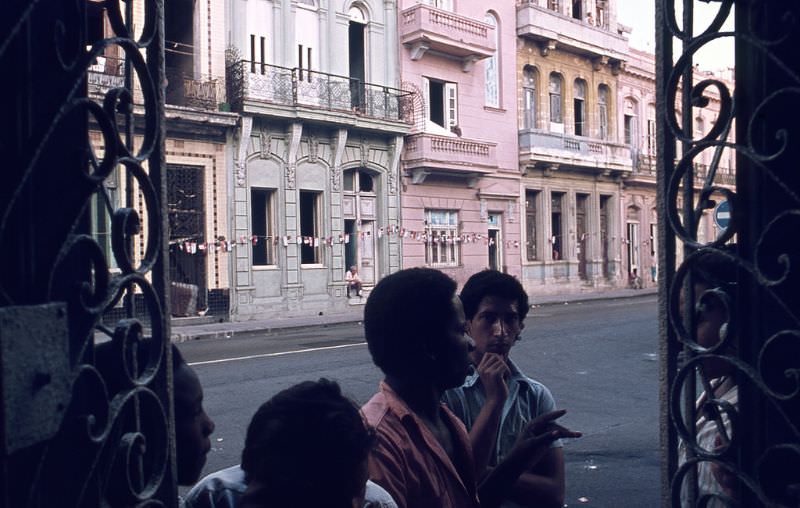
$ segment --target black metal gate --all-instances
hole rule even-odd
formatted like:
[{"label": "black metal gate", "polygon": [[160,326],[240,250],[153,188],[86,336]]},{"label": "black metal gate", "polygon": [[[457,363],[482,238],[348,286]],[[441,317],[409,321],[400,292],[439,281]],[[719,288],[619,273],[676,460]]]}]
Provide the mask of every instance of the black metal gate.
[{"label": "black metal gate", "polygon": [[[172,283],[196,286],[196,305],[191,306],[197,309],[204,309],[208,307],[207,290],[205,220],[203,166],[168,164],[167,169],[167,204],[169,217],[170,269],[170,279]],[[172,308],[172,314],[177,315],[186,315],[185,309]]]},{"label": "black metal gate", "polygon": [[[0,3],[0,87],[6,106],[0,119],[0,314],[0,505],[12,507],[176,506],[174,428],[166,291],[166,232],[164,161],[164,89],[163,0],[140,2],[113,0],[13,0]],[[125,58],[119,80],[108,81],[89,99],[87,74],[105,72],[106,56],[113,53]],[[113,32],[112,38],[87,29],[87,7],[95,18],[101,10]],[[109,224],[115,269],[96,239],[105,235]],[[112,308],[123,306],[126,317],[108,326],[102,319]],[[98,355],[98,343],[109,343],[108,355]],[[118,203],[109,191],[112,181],[120,195]],[[141,324],[144,317],[150,326],[146,332]]]},{"label": "black metal gate", "polygon": [[[693,0],[657,0],[657,109],[661,119],[658,135],[659,285],[662,356],[662,493],[664,506],[800,506],[800,241],[796,240],[800,231],[800,125],[797,121],[800,99],[800,3],[793,0],[781,1],[738,0],[732,14],[733,0],[711,2],[719,11],[713,22],[696,35],[692,30]],[[693,54],[720,37],[736,37],[735,92],[719,80],[693,74]],[[717,239],[697,242],[698,223],[704,209],[716,212],[723,201],[730,210],[730,221]],[[701,135],[694,132],[695,111],[708,105],[703,96],[711,90],[718,92],[722,104],[716,123]],[[736,189],[722,186],[717,167],[724,148],[736,151]],[[711,167],[696,179],[694,160],[703,150],[712,155]],[[735,15],[735,31],[721,32],[724,20]],[[676,267],[677,239],[682,242],[684,262]],[[673,36],[682,44],[677,58],[673,59]],[[709,316],[724,316],[719,327]],[[727,277],[715,275],[727,266]]]}]

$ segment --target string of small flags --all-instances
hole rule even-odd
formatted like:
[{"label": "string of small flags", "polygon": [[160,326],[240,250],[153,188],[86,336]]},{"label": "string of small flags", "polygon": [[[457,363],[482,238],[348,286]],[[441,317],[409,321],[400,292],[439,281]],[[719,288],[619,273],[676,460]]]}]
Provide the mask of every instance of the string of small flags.
[{"label": "string of small flags", "polygon": [[[209,252],[231,252],[236,248],[250,245],[254,246],[266,244],[289,246],[293,244],[317,247],[324,246],[331,247],[337,244],[350,244],[353,235],[346,233],[342,233],[337,235],[324,237],[281,235],[241,235],[234,239],[228,240],[223,236],[212,242],[204,242],[197,239],[183,239],[170,241],[170,248],[191,254],[201,254]],[[477,233],[470,233],[454,234],[412,230],[402,227],[391,225],[385,228],[378,228],[374,234],[377,238],[390,237],[413,240],[428,244],[442,244],[446,245],[465,244],[482,244],[488,246],[495,246],[498,242],[487,234]],[[374,236],[372,231],[360,231],[355,234],[362,242]],[[508,248],[520,248],[520,240],[508,240],[501,243]]]},{"label": "string of small flags", "polygon": [[[285,235],[281,236],[247,235],[242,235],[235,239],[228,240],[225,236],[219,236],[216,241],[206,242],[196,238],[183,238],[170,241],[170,249],[191,254],[202,254],[210,252],[232,252],[237,246],[270,244],[288,246],[292,244],[316,247],[324,246],[331,247],[337,244],[349,244],[351,240],[351,234],[343,233],[335,236],[322,237]],[[496,245],[496,240],[487,234],[473,233],[452,234],[413,230],[402,227],[390,225],[386,228],[380,227],[375,234],[378,238],[391,236],[417,241],[428,244],[443,244],[447,245],[464,244],[482,244],[488,246]],[[520,240],[508,240],[501,243],[507,248],[520,248]],[[363,242],[374,234],[370,231],[361,231],[356,234]],[[556,235],[547,238],[547,243],[554,244],[558,237],[565,235]],[[624,238],[620,238],[622,245],[627,245],[631,242]],[[585,239],[592,234],[583,233],[581,240]],[[525,245],[533,245],[534,241],[528,240]],[[645,239],[641,243],[645,245],[649,244],[649,240]]]}]

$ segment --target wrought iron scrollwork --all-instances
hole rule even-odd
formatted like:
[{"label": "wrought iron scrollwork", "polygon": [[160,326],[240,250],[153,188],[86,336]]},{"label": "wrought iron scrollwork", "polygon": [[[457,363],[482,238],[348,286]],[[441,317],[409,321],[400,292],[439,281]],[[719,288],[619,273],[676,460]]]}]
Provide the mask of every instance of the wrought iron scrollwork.
[{"label": "wrought iron scrollwork", "polygon": [[[40,60],[49,77],[60,81],[53,94],[60,103],[49,117],[37,112],[24,120],[45,127],[26,140],[15,162],[15,188],[0,201],[0,243],[5,247],[17,241],[32,243],[39,234],[55,240],[38,249],[36,261],[41,263],[27,280],[12,273],[18,266],[4,266],[0,287],[3,305],[34,304],[63,300],[67,304],[72,393],[58,435],[4,458],[10,489],[4,489],[10,506],[38,507],[67,506],[173,506],[177,500],[172,443],[169,330],[165,310],[165,225],[163,184],[164,82],[163,57],[163,0],[145,0],[135,21],[142,34],[135,38],[133,2],[116,0],[56,2],[42,0],[19,12],[7,39],[0,44],[0,61],[7,72],[14,56]],[[114,33],[95,41],[87,40],[85,15],[89,5],[102,10]],[[58,219],[51,228],[25,227],[26,211],[33,207],[45,208]],[[53,38],[46,44],[25,46],[32,26],[53,26],[53,32],[33,35]],[[60,153],[73,154],[77,148],[82,158],[66,158],[58,180],[49,178]],[[109,250],[97,242],[98,221],[106,221],[110,230]],[[126,317],[115,324],[106,322],[108,313],[121,307]],[[111,181],[127,195],[119,200],[110,193]],[[36,196],[61,195],[55,202],[37,203]],[[76,133],[86,141],[77,147],[71,145]]]},{"label": "wrought iron scrollwork", "polygon": [[[796,506],[800,501],[800,420],[800,307],[796,293],[800,276],[796,233],[800,228],[800,186],[791,171],[798,139],[796,120],[785,113],[800,103],[800,76],[797,56],[787,58],[786,45],[797,44],[798,8],[787,3],[737,2],[736,31],[720,31],[733,16],[733,0],[721,0],[711,23],[696,36],[691,30],[693,0],[661,0],[659,5],[659,111],[664,127],[659,159],[660,214],[668,219],[661,241],[666,270],[661,282],[666,306],[664,375],[670,386],[662,406],[668,429],[669,478],[663,484],[673,506]],[[737,69],[736,95],[728,82],[694,73],[693,58],[698,52],[720,38],[735,38],[737,53],[753,55],[753,62],[737,59],[753,68]],[[716,237],[698,238],[698,225],[705,213],[723,201],[730,205],[730,220]],[[714,126],[698,134],[694,127],[695,110],[706,108],[712,95],[720,105]],[[735,280],[710,283],[701,275],[707,263],[730,265]],[[736,178],[719,170],[724,150],[736,152]],[[751,90],[746,74],[765,70],[778,77],[774,82],[762,77],[763,88]],[[709,332],[705,312],[712,307],[725,318]],[[682,42],[680,57],[672,61],[672,37]],[[699,154],[711,152],[711,163],[698,162]],[[675,240],[683,247],[683,262],[675,269],[679,257]],[[770,19],[777,30],[763,31],[764,19]],[[684,147],[674,160],[671,154],[676,141]],[[676,4],[681,4],[683,23],[676,21]],[[718,337],[710,344],[699,335]],[[735,241],[735,250],[725,245]]]},{"label": "wrought iron scrollwork", "polygon": [[299,68],[287,68],[269,64],[243,60],[239,59],[238,51],[229,50],[226,55],[226,73],[228,85],[228,95],[234,107],[241,109],[245,100],[281,105],[311,107],[330,111],[345,112],[383,120],[411,122],[411,93],[390,87],[363,82],[359,79]]}]

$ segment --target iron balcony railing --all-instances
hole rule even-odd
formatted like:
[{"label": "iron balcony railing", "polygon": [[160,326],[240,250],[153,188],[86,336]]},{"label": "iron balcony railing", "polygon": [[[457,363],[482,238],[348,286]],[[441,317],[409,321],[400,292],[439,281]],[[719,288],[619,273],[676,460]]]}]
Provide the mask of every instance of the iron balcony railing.
[{"label": "iron balcony railing", "polygon": [[412,116],[412,93],[395,88],[363,82],[359,79],[299,68],[289,68],[246,60],[239,60],[228,65],[227,72],[228,96],[233,107],[240,111],[243,107],[246,100],[295,107],[299,106],[334,111],[345,112],[373,118],[410,123]]},{"label": "iron balcony railing", "polygon": [[[225,102],[225,94],[220,80],[211,78],[196,79],[181,69],[167,68],[165,74],[167,81],[165,100],[168,105],[182,106],[210,110],[216,110],[220,104]],[[89,69],[87,78],[90,97],[99,98],[103,97],[108,90],[124,86],[124,60],[119,58],[110,56],[99,56]],[[134,100],[137,104],[141,103],[141,92],[138,81],[134,78]]]},{"label": "iron balcony railing", "polygon": [[[635,176],[647,177],[655,179],[657,175],[656,166],[656,159],[655,155],[640,154],[638,164],[634,165],[633,172]],[[735,171],[727,166],[718,166],[714,176],[714,183],[718,185],[735,186],[736,175]],[[709,166],[703,163],[693,163],[694,168],[695,184],[700,187],[708,175],[710,170]],[[679,163],[680,159],[676,159],[675,164]]]}]

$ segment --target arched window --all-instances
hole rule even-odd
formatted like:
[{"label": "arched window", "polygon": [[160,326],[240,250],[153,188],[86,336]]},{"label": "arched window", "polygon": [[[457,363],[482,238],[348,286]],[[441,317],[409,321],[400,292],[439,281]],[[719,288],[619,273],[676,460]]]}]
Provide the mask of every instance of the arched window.
[{"label": "arched window", "polygon": [[360,5],[354,4],[348,9],[348,14],[350,21],[357,23],[364,24],[368,23],[368,16],[364,9]]},{"label": "arched window", "polygon": [[354,3],[348,10],[349,21],[348,26],[348,52],[347,56],[350,93],[350,107],[358,111],[363,110],[365,103],[365,96],[366,90],[364,85],[368,77],[368,66],[369,58],[367,53],[368,49],[367,43],[369,27],[369,11],[361,3]]},{"label": "arched window", "polygon": [[[561,128],[563,133],[562,98],[563,79],[560,74],[554,72],[550,74],[549,85],[550,113],[550,124],[561,124]],[[551,131],[554,127],[551,125]]]},{"label": "arched window", "polygon": [[598,89],[598,103],[599,125],[599,135],[600,139],[607,140],[609,136],[609,132],[608,128],[609,124],[609,99],[610,95],[609,88],[605,85],[600,85]]},{"label": "arched window", "polygon": [[574,115],[574,134],[577,136],[586,136],[588,133],[586,122],[586,108],[585,103],[587,88],[586,80],[580,79],[576,79],[574,83],[573,97]]},{"label": "arched window", "polygon": [[526,66],[523,71],[523,129],[535,129],[537,125],[538,99],[537,94],[538,72],[534,67]]},{"label": "arched window", "polygon": [[497,19],[495,15],[489,12],[485,14],[484,21],[494,27],[493,34],[494,32],[495,52],[491,57],[485,60],[485,105],[491,107],[500,108],[499,64],[498,55],[500,49],[499,30]]}]

